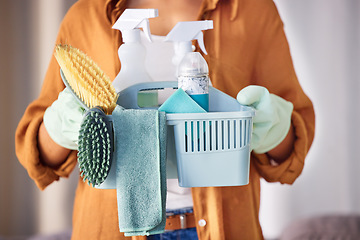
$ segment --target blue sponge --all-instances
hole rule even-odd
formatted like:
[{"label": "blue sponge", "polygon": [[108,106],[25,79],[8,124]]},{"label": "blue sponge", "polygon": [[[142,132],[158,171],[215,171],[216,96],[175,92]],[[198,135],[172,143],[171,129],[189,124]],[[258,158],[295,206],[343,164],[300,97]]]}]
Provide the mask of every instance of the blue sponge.
[{"label": "blue sponge", "polygon": [[163,111],[167,113],[205,113],[206,111],[193,100],[183,89],[180,88],[172,94],[159,108],[158,111]]}]

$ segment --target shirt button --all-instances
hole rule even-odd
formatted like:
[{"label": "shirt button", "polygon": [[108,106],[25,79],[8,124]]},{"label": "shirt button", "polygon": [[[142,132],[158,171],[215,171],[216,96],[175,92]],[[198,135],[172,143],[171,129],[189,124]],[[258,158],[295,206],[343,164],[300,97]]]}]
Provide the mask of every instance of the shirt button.
[{"label": "shirt button", "polygon": [[207,220],[202,219],[198,221],[198,225],[201,227],[203,227],[207,224],[206,221]]}]

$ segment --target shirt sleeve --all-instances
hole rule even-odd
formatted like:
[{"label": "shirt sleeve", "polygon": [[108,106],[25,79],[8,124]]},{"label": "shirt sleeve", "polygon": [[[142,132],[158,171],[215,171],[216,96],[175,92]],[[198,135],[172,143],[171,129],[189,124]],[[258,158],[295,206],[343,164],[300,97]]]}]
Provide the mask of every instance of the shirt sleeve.
[{"label": "shirt sleeve", "polygon": [[[38,133],[41,122],[42,123],[45,110],[57,99],[58,95],[65,87],[60,76],[60,68],[54,56],[52,56],[47,71],[39,97],[28,106],[24,114],[17,127],[15,135],[15,147],[17,158],[27,171],[29,175],[40,189],[45,189],[46,186],[62,177],[68,177],[76,165],[76,152],[73,150],[64,163],[56,169],[53,169],[41,163],[39,156],[38,143]],[[64,39],[63,26],[61,26],[56,42],[59,43]]]},{"label": "shirt sleeve", "polygon": [[264,12],[258,20],[263,22],[261,32],[254,73],[254,82],[267,88],[270,92],[279,96],[293,103],[294,109],[292,115],[292,126],[295,130],[296,140],[290,157],[277,167],[270,163],[269,157],[265,154],[258,154],[252,153],[252,159],[260,175],[266,180],[270,182],[278,182],[292,184],[301,173],[303,168],[305,159],[314,138],[315,116],[312,103],[303,90],[298,80],[294,69],[289,47],[283,27],[283,23],[273,2],[269,1],[272,4],[268,4]]},{"label": "shirt sleeve", "polygon": [[[39,158],[38,141],[37,142],[39,127],[43,120],[43,116],[46,109],[57,99],[59,94],[65,87],[61,79],[59,66],[53,54],[50,62],[43,83],[39,97],[28,106],[23,116],[18,125],[15,136],[16,154],[20,162],[28,172],[29,176],[33,179],[39,188],[43,189],[51,183],[57,180],[61,177],[68,177],[76,165],[77,161],[76,151],[72,151],[64,163],[55,170],[42,164]],[[69,44],[81,50],[90,55],[95,62],[100,63],[99,66],[112,78],[119,72],[117,66],[113,61],[115,58],[118,62],[117,48],[118,50],[118,43],[113,41],[114,35],[116,31],[112,31],[111,24],[101,11],[104,11],[104,1],[85,1],[77,1],[69,10],[62,21],[55,44]],[[84,16],[90,16],[85,19]]]}]

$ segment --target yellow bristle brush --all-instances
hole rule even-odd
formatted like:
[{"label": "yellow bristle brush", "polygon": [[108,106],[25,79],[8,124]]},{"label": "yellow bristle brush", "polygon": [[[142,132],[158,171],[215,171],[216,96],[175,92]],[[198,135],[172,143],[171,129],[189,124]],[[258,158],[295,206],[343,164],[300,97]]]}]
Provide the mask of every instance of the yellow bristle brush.
[{"label": "yellow bristle brush", "polygon": [[56,46],[54,55],[61,68],[62,73],[62,78],[65,84],[87,108],[92,108],[100,106],[106,114],[111,114],[115,107],[116,106],[117,94],[109,78],[92,59],[79,49],[78,49],[69,45],[60,44]]}]

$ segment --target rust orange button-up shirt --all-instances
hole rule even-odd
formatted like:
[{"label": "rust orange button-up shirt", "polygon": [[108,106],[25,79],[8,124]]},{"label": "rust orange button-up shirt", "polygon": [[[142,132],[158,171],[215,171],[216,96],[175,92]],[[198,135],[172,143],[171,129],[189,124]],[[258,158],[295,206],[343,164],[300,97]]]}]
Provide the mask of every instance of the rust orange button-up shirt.
[{"label": "rust orange button-up shirt", "polygon": [[[205,57],[209,65],[210,77],[214,87],[234,97],[244,87],[251,84],[263,85],[271,92],[293,103],[292,124],[295,130],[296,140],[291,156],[279,166],[272,166],[266,154],[251,154],[250,182],[247,186],[194,188],[192,192],[196,222],[200,222],[197,228],[199,238],[216,240],[227,239],[247,239],[251,240],[263,238],[259,220],[260,188],[260,177],[270,182],[293,183],[303,170],[304,160],[312,142],[314,133],[314,113],[312,103],[304,93],[295,74],[281,19],[272,0],[203,0],[199,19],[210,19],[214,21],[214,29],[204,32],[204,40],[208,53]],[[80,0],[71,8],[62,22],[56,42],[69,44],[86,52],[113,80],[121,68],[117,52],[121,42],[121,33],[111,28],[126,6],[126,0]],[[46,108],[52,104],[64,87],[59,74],[59,66],[53,56],[46,74],[40,96],[28,106],[18,126],[16,134],[16,152],[19,160],[40,189],[44,189],[48,185],[61,177],[67,177],[76,165],[76,151],[56,170],[40,164],[37,143],[37,134]],[[123,234],[119,232],[116,194],[115,190],[101,190],[92,188],[79,179],[74,206],[73,219],[73,239],[124,239]],[[132,237],[136,239],[145,239],[145,237]]]}]

